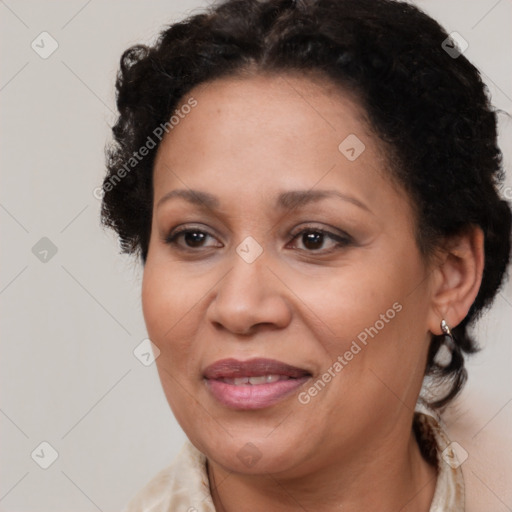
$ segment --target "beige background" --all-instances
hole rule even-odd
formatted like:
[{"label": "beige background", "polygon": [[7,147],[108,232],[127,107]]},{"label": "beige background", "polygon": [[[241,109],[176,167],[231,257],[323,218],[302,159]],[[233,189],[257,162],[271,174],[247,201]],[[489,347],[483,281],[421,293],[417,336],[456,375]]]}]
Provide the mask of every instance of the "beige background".
[{"label": "beige background", "polygon": [[[2,338],[0,421],[1,436],[0,511],[58,512],[119,511],[129,498],[161,468],[169,464],[185,439],[164,399],[154,365],[146,367],[134,357],[133,350],[146,336],[139,299],[141,271],[134,259],[118,255],[114,236],[101,230],[99,223],[99,201],[92,195],[104,172],[103,148],[115,116],[113,82],[121,52],[131,44],[150,41],[163,26],[207,4],[199,0],[145,1],[81,0],[44,2],[33,0],[0,0],[1,67],[0,94],[2,113],[0,220],[2,229],[0,295]],[[512,324],[512,285],[508,283],[477,331],[486,348],[469,362],[470,381],[461,399],[448,416],[451,436],[470,454],[463,467],[471,499],[486,503],[473,509],[497,512],[512,510],[511,448],[512,414],[512,353],[510,335]],[[458,31],[470,44],[465,54],[482,70],[496,106],[512,113],[512,79],[510,56],[512,45],[512,2],[508,0],[424,0],[416,2],[450,31]],[[512,121],[500,115],[501,142],[509,170],[507,197],[511,198]],[[44,263],[31,250],[42,237],[49,238],[58,251]],[[39,35],[46,30],[60,46],[45,60],[30,47],[34,39],[45,52],[51,48],[49,39],[42,45]],[[45,440],[58,452],[58,459],[45,471],[30,457],[33,450],[39,463],[50,460],[51,449],[38,446]]]}]

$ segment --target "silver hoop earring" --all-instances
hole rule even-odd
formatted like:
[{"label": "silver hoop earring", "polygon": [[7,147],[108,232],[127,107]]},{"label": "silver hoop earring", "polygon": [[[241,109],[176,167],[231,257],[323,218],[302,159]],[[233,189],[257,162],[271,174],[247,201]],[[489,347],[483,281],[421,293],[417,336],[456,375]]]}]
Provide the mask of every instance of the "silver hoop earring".
[{"label": "silver hoop earring", "polygon": [[445,334],[445,339],[444,341],[450,350],[452,350],[455,348],[455,344],[454,337],[452,333],[450,328],[447,323],[444,319],[442,319],[441,324],[441,331],[442,329],[444,336]]},{"label": "silver hoop earring", "polygon": [[453,355],[457,348],[454,339],[453,335],[449,326],[443,318],[440,325],[441,327],[443,339],[442,342],[439,346],[434,358],[436,365],[442,368],[448,367],[453,358]]}]

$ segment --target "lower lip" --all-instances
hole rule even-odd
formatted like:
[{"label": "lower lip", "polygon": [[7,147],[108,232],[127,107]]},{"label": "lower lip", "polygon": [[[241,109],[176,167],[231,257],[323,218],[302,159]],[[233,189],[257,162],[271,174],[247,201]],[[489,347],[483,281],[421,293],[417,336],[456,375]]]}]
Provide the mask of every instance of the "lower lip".
[{"label": "lower lip", "polygon": [[214,380],[206,379],[207,387],[215,398],[224,405],[231,408],[249,410],[266,408],[280,401],[301,387],[310,377],[302,377],[302,378],[282,380],[273,383],[254,385],[237,385],[229,384],[219,380]]}]

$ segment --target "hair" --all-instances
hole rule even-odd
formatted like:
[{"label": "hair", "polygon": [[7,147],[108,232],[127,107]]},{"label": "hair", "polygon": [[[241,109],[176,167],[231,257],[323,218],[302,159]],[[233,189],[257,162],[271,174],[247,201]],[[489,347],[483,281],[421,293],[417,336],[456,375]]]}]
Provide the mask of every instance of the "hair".
[{"label": "hair", "polygon": [[122,252],[138,254],[145,265],[151,229],[153,193],[152,177],[154,160],[160,139],[142,160],[133,158],[159,126],[165,126],[179,104],[195,86],[215,79],[240,75],[248,70],[279,75],[286,72],[319,73],[342,90],[353,92],[363,108],[372,129],[387,149],[391,177],[396,179],[407,192],[416,211],[417,244],[424,256],[433,255],[447,239],[475,226],[481,227],[485,238],[485,266],[479,292],[465,319],[452,330],[455,339],[449,364],[441,364],[435,359],[445,337],[433,335],[424,373],[447,386],[442,397],[429,402],[432,407],[443,407],[459,393],[467,378],[463,353],[476,352],[477,344],[467,329],[490,305],[504,280],[510,256],[511,208],[498,194],[504,178],[501,152],[497,145],[497,118],[478,70],[461,54],[449,54],[444,47],[449,36],[438,23],[416,7],[405,2],[389,0],[228,0],[165,28],[153,45],[135,45],[123,52],[116,84],[118,119],[112,130],[114,139],[107,148],[107,174],[103,182],[102,223],[118,232]]}]

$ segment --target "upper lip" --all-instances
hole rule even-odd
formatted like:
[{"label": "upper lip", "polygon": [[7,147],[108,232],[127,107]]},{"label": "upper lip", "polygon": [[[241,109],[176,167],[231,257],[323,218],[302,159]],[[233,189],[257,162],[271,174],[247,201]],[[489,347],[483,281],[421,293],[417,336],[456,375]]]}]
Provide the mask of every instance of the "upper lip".
[{"label": "upper lip", "polygon": [[277,360],[261,358],[254,358],[246,361],[242,361],[232,358],[217,361],[209,366],[204,370],[203,375],[206,379],[237,378],[244,377],[253,377],[267,375],[278,375],[287,376],[293,378],[298,378],[311,375],[307,370],[293,366]]}]

